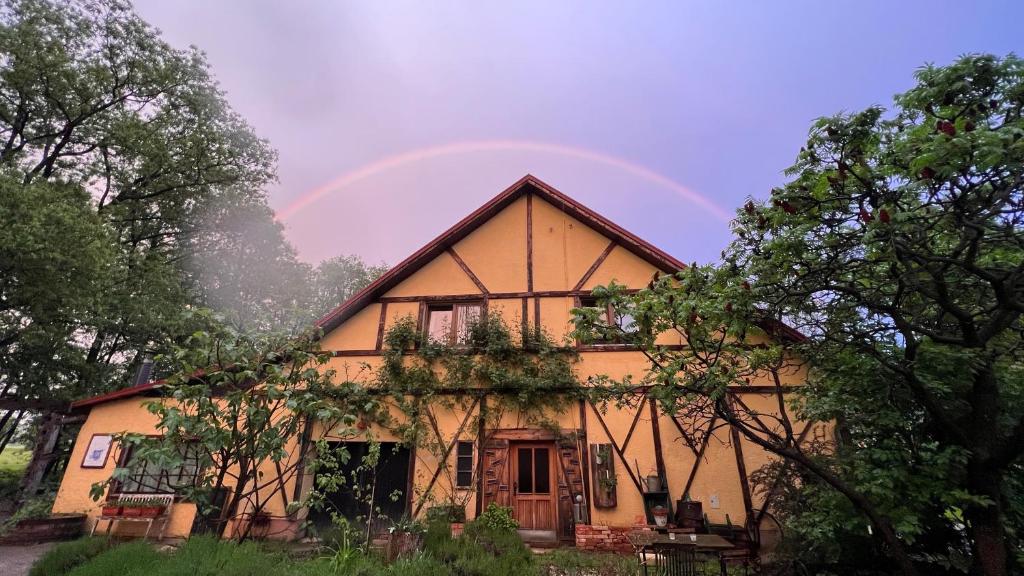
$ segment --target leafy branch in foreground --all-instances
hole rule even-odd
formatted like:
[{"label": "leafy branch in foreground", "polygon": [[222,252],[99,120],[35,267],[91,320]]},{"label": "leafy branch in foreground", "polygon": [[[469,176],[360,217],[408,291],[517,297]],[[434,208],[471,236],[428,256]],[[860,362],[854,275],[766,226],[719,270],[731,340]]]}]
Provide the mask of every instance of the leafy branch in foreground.
[{"label": "leafy branch in foreground", "polygon": [[[749,439],[771,438],[764,446],[837,490],[868,520],[904,573],[955,566],[962,555],[974,574],[1002,575],[1021,566],[1020,494],[1010,488],[1024,452],[1024,381],[1021,377],[1024,289],[1024,60],[971,54],[946,67],[927,66],[918,71],[916,87],[897,97],[894,112],[878,108],[817,120],[785,186],[774,189],[769,202],[748,201],[733,223],[735,237],[719,267],[693,267],[674,277],[657,279],[635,298],[609,292],[608,296],[633,305],[642,330],[628,337],[647,350],[656,380],[666,384],[663,406],[676,408],[675,398],[728,422]],[[725,392],[757,374],[778,391],[794,357],[809,366],[808,381],[786,406],[786,394],[777,393],[777,412],[740,406]],[[793,419],[783,416],[788,407],[801,419],[835,422],[840,444],[807,456],[794,440]],[[782,319],[807,336],[791,346],[792,356],[764,337],[784,334]],[[651,336],[663,330],[679,331],[688,345],[681,351],[658,349]]]}]

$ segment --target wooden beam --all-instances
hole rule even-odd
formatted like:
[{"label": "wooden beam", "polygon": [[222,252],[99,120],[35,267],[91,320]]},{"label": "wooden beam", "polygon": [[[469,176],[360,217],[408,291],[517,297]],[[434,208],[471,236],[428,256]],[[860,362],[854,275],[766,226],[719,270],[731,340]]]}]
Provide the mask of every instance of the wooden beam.
[{"label": "wooden beam", "polygon": [[652,434],[653,438],[656,464],[656,468],[660,478],[665,482],[665,489],[668,490],[668,479],[662,449],[662,445],[660,429],[659,416],[655,397],[648,397],[647,400],[649,404],[652,422]]},{"label": "wooden beam", "polygon": [[746,517],[745,520],[745,525],[748,530],[751,529],[754,518],[752,500],[748,477],[747,476],[740,435],[736,428],[730,424],[730,428],[731,440],[733,444],[744,504]]},{"label": "wooden beam", "polygon": [[428,407],[425,407],[425,411],[429,420],[439,445],[444,446],[444,450],[443,454],[439,459],[435,470],[421,498],[413,512],[412,517],[416,517],[428,499],[431,492],[436,482],[448,460],[452,451],[457,444],[461,435],[473,412],[481,398],[475,398],[458,428],[454,437],[451,442],[446,444],[435,417]]},{"label": "wooden beam", "polygon": [[483,471],[485,443],[486,422],[487,410],[487,399],[486,395],[481,395],[479,402],[479,407],[477,429],[477,476],[476,517],[479,517],[483,510],[482,506],[484,497],[484,476]]},{"label": "wooden beam", "polygon": [[580,291],[586,283],[592,276],[605,260],[611,252],[617,245],[616,241],[612,240],[608,245],[592,264],[583,276],[572,289],[575,291]]},{"label": "wooden beam", "polygon": [[626,450],[643,411],[643,404],[647,397],[646,390],[641,395],[641,397],[638,403],[636,412],[630,426],[622,445],[623,452]]},{"label": "wooden beam", "polygon": [[681,424],[677,419],[675,414],[671,414],[671,420],[680,434],[680,436],[691,450],[691,451],[695,456],[697,453],[697,448],[693,444],[688,434],[686,433]]},{"label": "wooden beam", "polygon": [[521,332],[522,344],[525,346],[527,342],[529,328],[528,307],[528,298],[524,297],[521,301],[521,312],[522,316],[521,323]]},{"label": "wooden beam", "polygon": [[592,497],[590,480],[589,457],[589,451],[587,425],[586,405],[584,399],[578,401],[580,421],[580,432],[581,438],[577,438],[581,449],[581,462],[587,511],[587,516],[586,521],[589,523],[592,519]]},{"label": "wooden beam", "polygon": [[[771,500],[780,486],[783,472],[788,470],[792,463],[788,460],[783,463],[783,468],[773,481],[772,485],[766,493],[763,504],[756,517],[755,521],[755,525],[759,527],[762,520],[766,513]],[[808,422],[797,438],[796,443],[798,446],[803,442],[813,426],[813,422]]]},{"label": "wooden beam", "polygon": [[379,319],[377,336],[375,346],[375,351],[380,351],[382,348],[384,337],[384,331],[386,322],[387,306],[388,306],[387,302],[382,302]]},{"label": "wooden beam", "polygon": [[703,439],[699,450],[696,455],[695,461],[684,487],[683,494],[684,498],[689,493],[696,476],[700,464],[712,435],[712,430],[714,430],[714,424],[716,423],[717,415],[714,415],[711,419],[709,425],[709,432]]},{"label": "wooden beam", "polygon": [[446,250],[449,254],[483,294],[489,294],[489,292],[482,282],[473,272],[455,250],[454,247],[450,247]]},{"label": "wooden beam", "polygon": [[635,475],[625,457],[624,453],[615,440],[602,416],[596,406],[591,401],[589,402],[598,421],[601,425],[617,455],[618,455],[627,473],[634,484],[639,493],[643,492],[640,482]]},{"label": "wooden beam", "polygon": [[542,330],[540,309],[540,298],[535,296],[534,301],[534,326],[535,338],[539,340]]},{"label": "wooden beam", "polygon": [[[465,301],[479,301],[485,296],[477,293],[473,294],[412,295],[404,296],[382,296],[376,300],[380,302],[403,303],[416,302],[430,302],[445,303]],[[535,291],[501,292],[489,292],[486,296],[491,299],[511,299],[541,297],[564,297],[585,296],[592,293],[588,290],[537,290]],[[623,293],[634,294],[640,291],[636,289],[626,289]]]},{"label": "wooden beam", "polygon": [[527,193],[526,198],[526,230],[527,252],[526,256],[527,270],[527,290],[532,293],[534,288],[533,269],[533,228],[532,209],[533,193]]}]

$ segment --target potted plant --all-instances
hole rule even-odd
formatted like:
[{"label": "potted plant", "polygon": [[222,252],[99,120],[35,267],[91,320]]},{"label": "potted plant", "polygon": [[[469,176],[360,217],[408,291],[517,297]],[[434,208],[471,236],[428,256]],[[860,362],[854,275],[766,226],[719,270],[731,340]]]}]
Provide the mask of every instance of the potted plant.
[{"label": "potted plant", "polygon": [[399,558],[413,555],[420,547],[425,529],[421,522],[404,517],[389,528],[387,556],[390,563]]},{"label": "potted plant", "polygon": [[451,503],[444,505],[434,506],[428,509],[426,514],[428,522],[446,522],[450,524],[451,534],[452,538],[457,538],[462,535],[466,519],[465,506],[458,504]]},{"label": "potted plant", "polygon": [[164,513],[166,506],[162,500],[158,499],[150,499],[142,501],[140,508],[140,517],[153,518],[158,517]]},{"label": "potted plant", "polygon": [[652,514],[654,518],[656,526],[661,527],[666,527],[668,519],[668,509],[662,505],[658,505],[652,508]]},{"label": "potted plant", "polygon": [[125,517],[140,517],[142,514],[142,500],[122,501],[122,515]]},{"label": "potted plant", "polygon": [[119,503],[115,501],[108,501],[102,506],[101,513],[102,516],[117,516],[121,515],[123,510],[123,506]]}]

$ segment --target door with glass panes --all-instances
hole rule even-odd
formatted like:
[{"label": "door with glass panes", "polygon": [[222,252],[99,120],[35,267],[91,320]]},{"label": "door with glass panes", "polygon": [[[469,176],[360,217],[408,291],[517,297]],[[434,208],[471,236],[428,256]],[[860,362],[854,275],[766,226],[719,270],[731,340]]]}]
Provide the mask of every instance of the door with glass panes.
[{"label": "door with glass panes", "polygon": [[513,512],[521,530],[554,530],[556,526],[555,509],[555,469],[554,460],[555,450],[552,444],[531,444],[515,444],[512,448]]}]

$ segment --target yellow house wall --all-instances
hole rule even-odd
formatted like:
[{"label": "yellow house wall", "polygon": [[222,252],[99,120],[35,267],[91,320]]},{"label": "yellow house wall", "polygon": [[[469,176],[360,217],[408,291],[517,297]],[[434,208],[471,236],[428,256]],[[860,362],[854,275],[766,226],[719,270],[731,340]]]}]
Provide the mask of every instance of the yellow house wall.
[{"label": "yellow house wall", "polygon": [[[526,197],[518,199],[455,245],[456,252],[490,292],[519,292],[527,290],[526,257]],[[464,293],[449,290],[449,285],[443,277],[434,276],[424,280],[441,293],[448,294]],[[465,293],[479,293],[475,287]]]},{"label": "yellow house wall", "polygon": [[[93,484],[103,482],[110,478],[119,460],[121,453],[119,444],[113,445],[103,468],[82,468],[81,464],[93,434],[115,434],[123,432],[146,434],[156,434],[156,417],[143,407],[150,399],[130,398],[97,406],[92,409],[74,444],[68,466],[57,493],[53,508],[54,513],[83,513],[88,516],[87,527],[91,528],[99,514],[103,499],[95,503],[90,497],[90,490]],[[173,505],[165,532],[165,537],[183,537],[189,534],[195,514],[195,507],[192,503],[178,502]],[[113,533],[120,535],[141,535],[145,524],[135,522],[116,523]],[[105,530],[106,522],[98,528]]]}]

